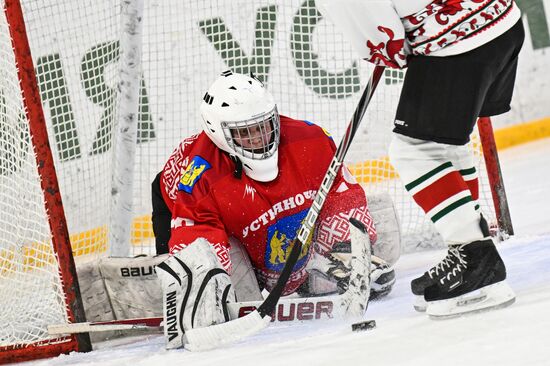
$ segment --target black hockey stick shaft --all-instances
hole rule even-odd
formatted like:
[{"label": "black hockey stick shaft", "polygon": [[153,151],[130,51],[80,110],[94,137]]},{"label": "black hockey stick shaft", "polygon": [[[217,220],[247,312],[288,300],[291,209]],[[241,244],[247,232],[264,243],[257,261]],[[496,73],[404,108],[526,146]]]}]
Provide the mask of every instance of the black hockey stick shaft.
[{"label": "black hockey stick shaft", "polygon": [[320,212],[341,166],[353,139],[357,131],[371,99],[385,68],[382,66],[376,66],[360,99],[344,135],[329,166],[313,202],[293,244],[291,252],[275,285],[267,297],[258,309],[259,314],[263,317],[271,315],[274,311],[286,285],[294,267],[298,260],[302,247],[307,241],[311,234]]}]

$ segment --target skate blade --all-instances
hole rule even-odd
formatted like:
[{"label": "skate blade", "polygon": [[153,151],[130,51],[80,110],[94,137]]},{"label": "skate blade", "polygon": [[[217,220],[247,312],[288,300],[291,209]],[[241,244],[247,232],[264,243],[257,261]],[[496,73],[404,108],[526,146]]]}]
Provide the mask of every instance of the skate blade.
[{"label": "skate blade", "polygon": [[426,309],[428,304],[423,295],[415,295],[415,300],[413,305],[414,309],[418,312],[426,312]]},{"label": "skate blade", "polygon": [[464,295],[451,299],[428,302],[426,312],[431,319],[445,319],[454,318],[466,314],[475,313],[507,307],[515,302],[515,295],[513,291],[505,281],[500,282],[492,285],[486,286],[482,288]]}]

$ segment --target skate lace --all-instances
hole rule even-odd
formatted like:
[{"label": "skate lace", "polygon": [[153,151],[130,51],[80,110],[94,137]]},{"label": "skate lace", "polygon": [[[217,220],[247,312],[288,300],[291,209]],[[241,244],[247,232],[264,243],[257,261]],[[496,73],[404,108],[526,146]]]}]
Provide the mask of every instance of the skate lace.
[{"label": "skate lace", "polygon": [[463,269],[466,269],[467,261],[465,260],[465,256],[462,250],[462,247],[457,247],[453,248],[450,248],[448,256],[453,255],[453,267],[449,266],[449,271],[447,271],[446,275],[440,279],[441,284],[443,284],[447,281],[451,281],[451,279],[456,277],[458,273],[462,272]]},{"label": "skate lace", "polygon": [[[455,275],[456,271],[461,271],[467,262],[464,260],[464,256],[462,252],[462,247],[451,247],[448,251],[447,256],[437,265],[429,270],[428,273],[431,278],[438,278],[442,275],[447,275],[443,277],[448,277],[451,273]],[[451,271],[449,273],[447,269]]]}]

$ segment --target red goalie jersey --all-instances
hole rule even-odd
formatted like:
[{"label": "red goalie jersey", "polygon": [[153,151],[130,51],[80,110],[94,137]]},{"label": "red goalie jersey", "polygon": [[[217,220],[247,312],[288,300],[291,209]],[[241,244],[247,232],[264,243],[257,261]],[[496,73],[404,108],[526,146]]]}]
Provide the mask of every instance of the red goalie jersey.
[{"label": "red goalie jersey", "polygon": [[[278,153],[278,177],[270,182],[258,182],[249,178],[243,173],[240,179],[234,176],[235,164],[226,153],[215,146],[204,132],[183,141],[171,156],[163,170],[161,178],[161,190],[165,201],[172,213],[170,252],[174,253],[193,242],[196,238],[203,237],[214,245],[221,263],[228,271],[232,267],[228,252],[230,235],[239,240],[247,250],[258,279],[269,291],[275,283],[290,251],[290,245],[309,209],[335,152],[335,145],[331,138],[323,129],[309,122],[294,120],[281,115],[281,135]],[[351,215],[363,222],[368,229],[372,243],[377,239],[374,226],[368,210],[365,193],[345,167],[339,173],[322,211],[312,239],[306,243],[284,292],[285,295],[294,292],[307,278],[305,267],[313,251],[326,254],[336,242],[349,241],[349,230],[348,219]]]}]

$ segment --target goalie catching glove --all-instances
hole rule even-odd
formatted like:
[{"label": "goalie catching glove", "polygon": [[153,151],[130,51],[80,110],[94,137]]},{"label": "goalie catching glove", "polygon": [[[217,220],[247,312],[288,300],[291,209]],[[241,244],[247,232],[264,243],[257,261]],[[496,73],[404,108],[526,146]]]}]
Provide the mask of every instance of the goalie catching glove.
[{"label": "goalie catching glove", "polygon": [[185,332],[190,329],[204,327],[229,321],[229,314],[227,310],[227,302],[235,302],[235,296],[229,275],[222,267],[211,244],[205,238],[199,238],[157,266],[157,273],[163,289],[163,305],[164,331],[167,349],[182,348],[186,342]]},{"label": "goalie catching glove", "polygon": [[[346,291],[348,287],[350,272],[351,246],[351,242],[343,242],[334,244],[331,252],[326,257],[316,252],[306,267],[309,274],[309,278],[307,284],[307,295],[319,295],[337,292],[342,293]],[[371,255],[371,288],[370,299],[373,300],[388,294],[390,292],[395,281],[395,273],[392,267],[384,260],[374,255]]]}]

